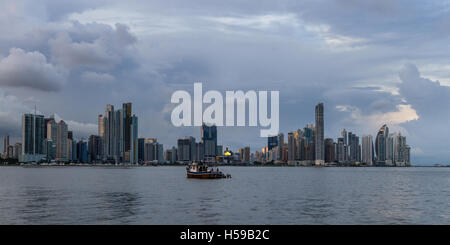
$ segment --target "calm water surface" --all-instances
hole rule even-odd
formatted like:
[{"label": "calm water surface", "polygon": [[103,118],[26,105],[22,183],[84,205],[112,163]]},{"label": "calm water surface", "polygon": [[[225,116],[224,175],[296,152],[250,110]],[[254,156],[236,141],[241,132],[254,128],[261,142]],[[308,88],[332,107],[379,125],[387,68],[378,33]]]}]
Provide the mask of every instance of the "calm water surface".
[{"label": "calm water surface", "polygon": [[186,179],[184,167],[150,167],[128,168],[78,167],[44,167],[38,168],[0,167],[0,224],[450,224],[450,168],[330,168],[286,167],[222,167],[223,172],[232,174],[232,179],[205,180]]}]

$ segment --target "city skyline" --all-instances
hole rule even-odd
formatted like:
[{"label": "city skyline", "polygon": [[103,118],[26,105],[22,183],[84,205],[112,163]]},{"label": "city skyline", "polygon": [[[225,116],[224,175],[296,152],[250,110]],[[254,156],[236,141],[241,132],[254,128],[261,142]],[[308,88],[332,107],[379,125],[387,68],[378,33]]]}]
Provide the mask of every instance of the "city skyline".
[{"label": "city skyline", "polygon": [[[33,113],[36,104],[41,114],[50,115],[54,113],[57,121],[63,119],[76,136],[86,138],[97,132],[97,113],[104,110],[104,105],[132,101],[135,110],[140,112],[139,132],[157,138],[163,145],[175,145],[173,138],[198,134],[197,128],[175,128],[170,125],[170,94],[177,90],[190,90],[194,82],[203,82],[205,90],[280,90],[280,132],[289,132],[303,125],[314,123],[311,110],[317,101],[323,101],[327,105],[324,135],[333,137],[343,128],[356,132],[375,133],[384,124],[408,137],[414,164],[429,164],[447,162],[450,157],[447,126],[450,113],[439,105],[448,104],[450,96],[448,62],[448,4],[441,1],[382,1],[370,2],[332,1],[323,5],[313,2],[283,1],[279,3],[234,2],[223,8],[209,2],[188,3],[176,1],[179,11],[173,11],[170,4],[157,0],[146,3],[111,1],[72,2],[69,6],[55,1],[47,1],[37,4],[32,1],[5,1],[0,4],[3,10],[0,23],[7,35],[0,36],[0,135],[8,133],[12,143],[20,141],[22,113]],[[228,138],[224,144],[237,148],[246,144],[246,138],[252,138],[258,128],[224,128],[218,132],[220,138]],[[255,150],[267,144],[263,138],[255,138],[250,147]]]},{"label": "city skyline", "polygon": [[[164,150],[163,144],[159,143],[156,138],[147,138],[139,135],[138,126],[138,118],[132,111],[132,102],[122,103],[122,108],[115,110],[113,105],[107,103],[104,115],[98,114],[97,134],[89,136],[88,141],[82,139],[77,140],[64,121],[55,121],[54,116],[46,117],[42,115],[28,113],[22,116],[22,142],[17,143],[13,146],[9,144],[9,134],[4,135],[4,148],[2,158],[14,158],[22,162],[56,161],[61,162],[142,164],[148,162],[168,163],[197,161],[230,163],[235,161],[243,163],[272,163],[309,166],[322,166],[332,164],[363,164],[367,166],[411,166],[411,147],[406,144],[406,137],[399,132],[391,135],[388,127],[385,123],[379,130],[373,143],[372,135],[363,135],[360,145],[359,136],[352,132],[342,128],[340,137],[336,138],[336,142],[331,138],[325,138],[324,134],[325,122],[324,104],[320,101],[315,107],[315,125],[307,125],[302,129],[287,134],[287,143],[283,132],[267,137],[267,145],[260,150],[251,151],[250,145],[235,149],[225,145],[226,150],[230,155],[224,154],[223,145],[218,145],[217,125],[203,122],[200,128],[199,142],[192,136],[177,139],[177,145]],[[20,144],[20,150],[17,149]]]}]

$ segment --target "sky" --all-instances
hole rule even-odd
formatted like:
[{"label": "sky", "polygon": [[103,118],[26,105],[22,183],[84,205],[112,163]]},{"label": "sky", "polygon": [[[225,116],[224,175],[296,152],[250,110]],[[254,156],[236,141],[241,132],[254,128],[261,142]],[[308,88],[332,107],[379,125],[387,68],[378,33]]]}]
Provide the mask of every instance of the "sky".
[{"label": "sky", "polygon": [[[171,94],[177,90],[193,91],[194,82],[203,82],[203,90],[218,90],[224,94],[226,90],[280,90],[280,131],[286,134],[314,122],[314,105],[324,102],[325,124],[325,137],[337,138],[343,128],[360,136],[370,134],[374,136],[383,124],[387,124],[391,131],[407,136],[413,164],[450,163],[450,108],[450,1],[383,0],[373,1],[356,0],[270,1],[209,1],[155,0],[145,1],[0,1],[0,113],[0,138],[9,133],[12,142],[20,141],[21,115],[34,110],[66,121],[77,139],[85,139],[92,134],[97,134],[97,116],[104,113],[107,103],[120,108],[123,102],[133,102],[133,113],[139,117],[139,137],[156,138],[167,148],[176,145],[176,139],[188,136],[200,137],[199,127],[174,127],[171,122],[171,112],[175,105],[170,103]],[[268,139],[259,137],[260,127],[220,127],[218,131],[219,143],[234,150],[249,145],[253,151],[262,149]]]}]

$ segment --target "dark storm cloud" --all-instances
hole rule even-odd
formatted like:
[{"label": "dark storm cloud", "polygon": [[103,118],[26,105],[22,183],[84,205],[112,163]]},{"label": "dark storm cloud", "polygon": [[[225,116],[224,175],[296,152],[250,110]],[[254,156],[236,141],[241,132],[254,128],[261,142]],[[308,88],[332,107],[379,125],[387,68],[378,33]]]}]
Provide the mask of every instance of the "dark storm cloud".
[{"label": "dark storm cloud", "polygon": [[408,124],[406,127],[411,134],[413,141],[421,142],[420,149],[426,157],[431,157],[432,160],[439,161],[439,157],[443,157],[450,158],[450,149],[447,143],[449,135],[448,123],[450,120],[450,109],[448,106],[450,103],[450,87],[441,85],[439,81],[433,81],[422,76],[417,68],[414,64],[406,64],[399,73],[402,82],[399,86],[401,95],[415,108],[420,118],[420,122]]},{"label": "dark storm cloud", "polygon": [[[116,24],[114,29],[107,25],[94,23],[94,24],[83,25],[74,21],[73,27],[68,31],[63,31],[57,34],[54,39],[49,40],[49,44],[51,49],[52,58],[55,62],[60,63],[66,67],[71,69],[81,67],[89,69],[106,70],[114,68],[121,63],[124,57],[129,46],[136,42],[136,37],[131,34],[128,27],[122,24]],[[72,39],[71,35],[75,36],[76,40]]]}]

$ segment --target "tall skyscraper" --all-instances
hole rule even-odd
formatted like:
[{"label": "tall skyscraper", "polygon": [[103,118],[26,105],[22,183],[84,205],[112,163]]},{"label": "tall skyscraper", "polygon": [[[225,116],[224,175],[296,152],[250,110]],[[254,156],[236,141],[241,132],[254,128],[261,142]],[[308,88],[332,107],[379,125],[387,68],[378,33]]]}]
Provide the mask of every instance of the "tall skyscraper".
[{"label": "tall skyscraper", "polygon": [[[132,138],[131,134],[132,115],[132,103],[123,103],[122,110],[122,118],[121,116],[122,122],[122,128],[121,139],[123,139],[123,152],[130,152],[132,145],[132,141],[131,143]],[[131,153],[130,155],[130,163],[131,161]],[[136,119],[136,125],[137,123],[137,117]]]},{"label": "tall skyscraper", "polygon": [[[129,134],[130,140],[129,138],[130,146],[130,151],[129,149],[130,157],[130,161],[128,161],[132,164],[136,164],[139,163],[138,152],[139,154],[138,141],[138,119],[134,114],[130,119],[130,129]],[[131,109],[131,105],[130,103],[130,107]]]},{"label": "tall skyscraper", "polygon": [[145,142],[145,138],[138,138],[138,162],[142,162],[144,159],[144,152]]},{"label": "tall skyscraper", "polygon": [[383,125],[378,132],[375,141],[375,147],[377,162],[378,165],[385,165],[386,163],[386,142],[389,134],[389,130],[387,126],[388,125]]},{"label": "tall skyscraper", "polygon": [[365,135],[363,136],[362,137],[362,147],[361,145],[362,151],[362,163],[364,163],[370,166],[371,165],[373,165],[373,157],[374,159],[373,152],[373,142],[372,135]]},{"label": "tall skyscraper", "polygon": [[116,143],[115,139],[115,135],[114,118],[115,120],[114,111],[114,106],[109,104],[106,107],[105,113],[103,119],[104,117],[104,153],[106,158],[114,158],[116,155],[115,147]]},{"label": "tall skyscraper", "polygon": [[[44,115],[28,114],[24,114],[22,117],[22,155],[43,155],[44,131],[45,126],[44,123]],[[40,157],[27,157],[22,161],[35,160]]]},{"label": "tall skyscraper", "polygon": [[[204,153],[205,160],[215,160],[215,158],[217,154],[217,127],[214,125],[208,125],[204,123],[201,127],[201,139],[203,143]],[[198,159],[201,160],[203,159]]]},{"label": "tall skyscraper", "polygon": [[321,165],[323,164],[325,159],[324,142],[324,110],[323,103],[319,103],[315,108],[315,157],[316,165]]},{"label": "tall skyscraper", "polygon": [[59,160],[68,160],[68,148],[67,144],[68,136],[68,127],[66,123],[62,120],[58,123],[57,135],[57,139],[56,143],[57,147],[56,159]]},{"label": "tall skyscraper", "polygon": [[406,143],[406,137],[401,135],[399,132],[395,137],[394,148],[394,162],[396,166],[409,166],[410,164],[410,148]]},{"label": "tall skyscraper", "polygon": [[336,145],[333,140],[334,139],[328,138],[327,137],[324,141],[325,147],[325,162],[331,163],[329,162],[335,162],[336,160]]},{"label": "tall skyscraper", "polygon": [[272,148],[276,147],[277,145],[278,147],[278,136],[269,136],[268,139],[268,149],[269,151],[273,149]]},{"label": "tall skyscraper", "polygon": [[103,149],[102,142],[102,137],[101,137],[97,135],[90,135],[88,143],[88,161],[90,162],[94,162],[101,161],[102,159],[102,153]]},{"label": "tall skyscraper", "polygon": [[4,146],[3,153],[7,153],[8,152],[9,140],[9,136],[7,133],[4,137],[4,143],[3,148]]},{"label": "tall skyscraper", "polygon": [[283,154],[282,154],[285,141],[284,140],[284,134],[280,132],[278,135],[278,145],[277,160],[282,160]]},{"label": "tall skyscraper", "polygon": [[288,135],[288,161],[292,161],[296,160],[296,154],[297,150],[296,143],[295,133],[293,132],[289,132]]},{"label": "tall skyscraper", "polygon": [[351,132],[349,132],[348,135],[348,144],[349,156],[349,160],[353,162],[358,161],[359,161],[359,137],[354,134]]},{"label": "tall skyscraper", "polygon": [[392,166],[395,164],[394,161],[394,136],[393,134],[389,134],[386,140],[386,164],[390,166]]},{"label": "tall skyscraper", "polygon": [[98,135],[101,137],[103,137],[105,132],[105,122],[104,117],[103,115],[99,115],[98,118]]},{"label": "tall skyscraper", "polygon": [[342,129],[341,133],[341,137],[344,139],[343,144],[346,145],[348,144],[347,139],[347,133],[346,129]]},{"label": "tall skyscraper", "polygon": [[345,141],[343,137],[339,137],[337,140],[336,153],[337,156],[336,157],[338,162],[341,163],[345,162],[346,159],[345,158],[346,153],[345,150],[346,149],[344,143]]}]

